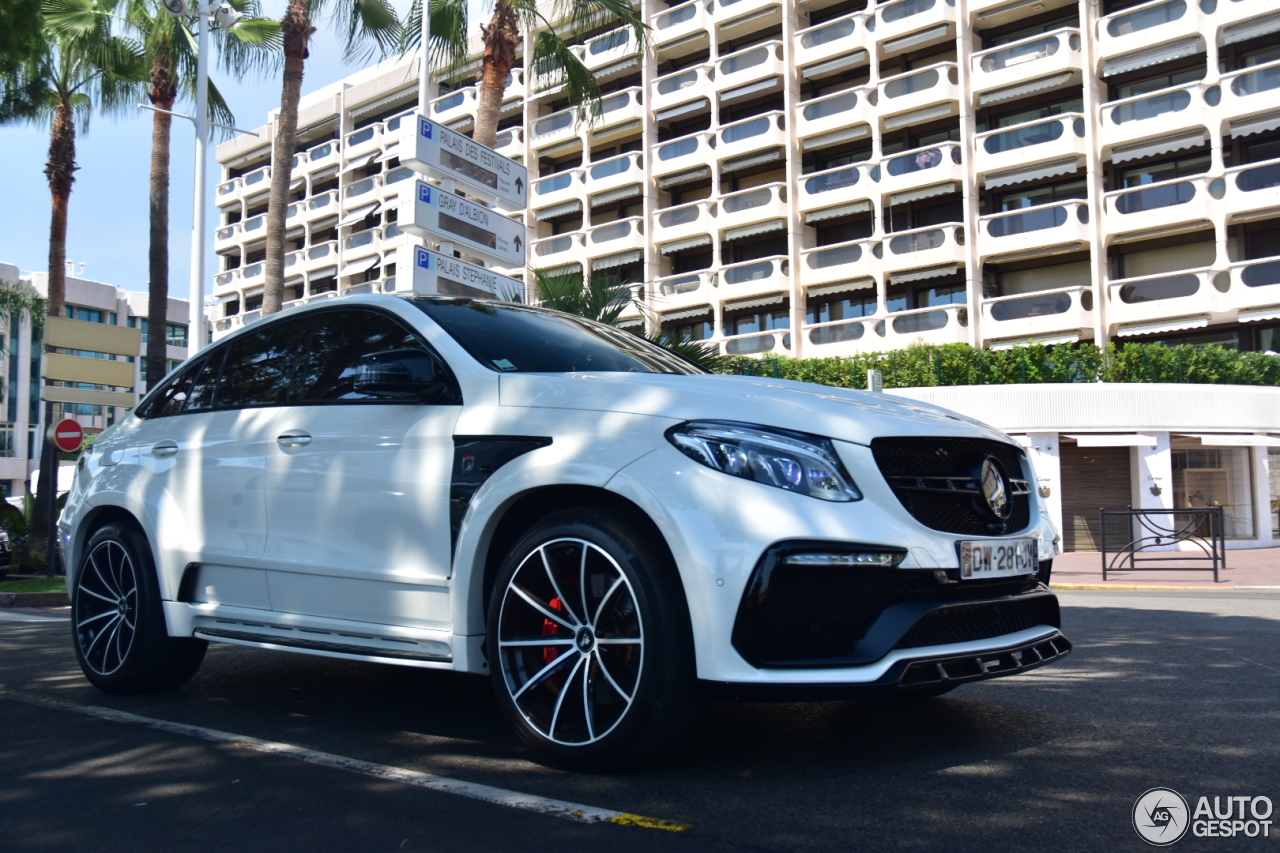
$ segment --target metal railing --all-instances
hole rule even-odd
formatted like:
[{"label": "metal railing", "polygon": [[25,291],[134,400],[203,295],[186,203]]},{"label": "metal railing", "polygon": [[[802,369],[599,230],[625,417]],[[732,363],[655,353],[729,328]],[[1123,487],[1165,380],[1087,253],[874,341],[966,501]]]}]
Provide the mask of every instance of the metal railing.
[{"label": "metal railing", "polygon": [[[1100,509],[1100,532],[1103,581],[1107,580],[1108,572],[1155,571],[1213,571],[1215,583],[1220,581],[1219,572],[1225,568],[1225,534],[1223,506],[1196,508],[1147,510],[1114,510]],[[1107,518],[1122,520],[1122,534],[1131,538],[1117,551],[1108,551]],[[1209,563],[1210,567],[1170,565],[1139,567],[1139,563],[1152,563],[1191,562]],[[1149,549],[1181,544],[1190,543],[1195,549],[1153,552]],[[1139,551],[1160,555],[1138,557]]]}]

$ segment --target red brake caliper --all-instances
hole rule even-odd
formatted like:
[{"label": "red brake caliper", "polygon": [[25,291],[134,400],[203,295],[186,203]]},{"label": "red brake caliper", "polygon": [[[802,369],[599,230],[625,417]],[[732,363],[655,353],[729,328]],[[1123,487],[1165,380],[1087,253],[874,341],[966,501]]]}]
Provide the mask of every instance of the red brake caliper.
[{"label": "red brake caliper", "polygon": [[[559,636],[562,627],[552,619],[544,619],[542,630],[542,636],[552,637]],[[544,662],[548,665],[563,653],[563,649],[553,646],[543,647]],[[558,613],[564,613],[566,609],[559,597],[551,599],[549,603],[550,608]]]}]

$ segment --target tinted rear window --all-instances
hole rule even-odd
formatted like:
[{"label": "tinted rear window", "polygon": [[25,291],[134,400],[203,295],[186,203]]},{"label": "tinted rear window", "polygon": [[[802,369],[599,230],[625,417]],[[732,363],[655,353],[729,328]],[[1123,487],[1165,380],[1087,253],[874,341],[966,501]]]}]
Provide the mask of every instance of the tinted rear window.
[{"label": "tinted rear window", "polygon": [[464,300],[415,299],[411,301],[443,328],[476,359],[491,369],[502,372],[621,372],[690,374],[706,372],[669,352],[625,331],[570,315],[510,304]]}]

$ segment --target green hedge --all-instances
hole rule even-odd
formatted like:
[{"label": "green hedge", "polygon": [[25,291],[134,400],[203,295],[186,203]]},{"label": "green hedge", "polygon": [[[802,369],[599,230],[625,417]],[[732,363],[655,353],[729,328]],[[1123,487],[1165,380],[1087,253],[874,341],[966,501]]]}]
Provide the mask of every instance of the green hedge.
[{"label": "green hedge", "polygon": [[1259,352],[1241,352],[1217,346],[1143,344],[1107,345],[1105,349],[1090,343],[1053,345],[1031,345],[1002,350],[981,350],[965,344],[917,345],[898,351],[864,353],[852,356],[805,359],[779,357],[734,359],[724,372],[768,376],[864,390],[868,369],[880,369],[886,388],[937,386],[1095,382],[1224,384],[1280,386],[1280,358]]}]

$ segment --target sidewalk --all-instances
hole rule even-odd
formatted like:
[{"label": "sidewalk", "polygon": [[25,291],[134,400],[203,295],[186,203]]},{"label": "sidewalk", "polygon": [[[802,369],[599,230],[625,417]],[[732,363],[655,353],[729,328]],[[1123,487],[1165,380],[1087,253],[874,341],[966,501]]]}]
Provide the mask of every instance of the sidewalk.
[{"label": "sidewalk", "polygon": [[[1270,590],[1280,591],[1280,548],[1226,550],[1225,567],[1219,571],[1220,582],[1214,583],[1211,562],[1170,560],[1151,563],[1138,563],[1145,568],[1140,571],[1108,571],[1107,580],[1103,582],[1100,552],[1071,552],[1054,559],[1052,586],[1059,589],[1158,589]],[[1176,559],[1176,552],[1159,552]],[[1153,557],[1157,552],[1145,552],[1142,557]],[[1197,569],[1193,571],[1175,570],[1183,567]]]}]

